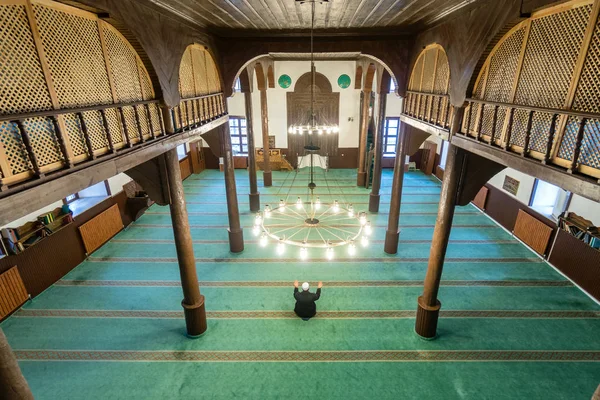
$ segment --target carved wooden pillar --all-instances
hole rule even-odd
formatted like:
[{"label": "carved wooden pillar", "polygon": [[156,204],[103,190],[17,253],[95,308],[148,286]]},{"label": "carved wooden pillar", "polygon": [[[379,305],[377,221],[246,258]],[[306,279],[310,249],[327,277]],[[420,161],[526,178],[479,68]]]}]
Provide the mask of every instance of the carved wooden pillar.
[{"label": "carved wooden pillar", "polygon": [[239,208],[238,204],[236,184],[230,133],[228,124],[221,125],[221,143],[222,147],[221,151],[224,161],[224,167],[225,183],[229,224],[229,237],[230,251],[234,253],[238,253],[244,250],[243,232],[240,221]]},{"label": "carved wooden pillar", "polygon": [[2,329],[0,329],[0,360],[2,360],[0,363],[0,392],[2,395],[2,399],[11,400],[25,400],[34,399],[27,382],[24,377],[19,367],[17,360],[8,343]]},{"label": "carved wooden pillar", "polygon": [[447,159],[442,188],[438,214],[434,231],[425,281],[423,295],[419,297],[415,330],[417,334],[425,338],[434,338],[436,334],[437,324],[441,304],[437,298],[447,246],[450,234],[461,174],[463,170],[464,153],[461,149],[449,144]]},{"label": "carved wooden pillar", "polygon": [[396,156],[395,160],[389,214],[388,221],[388,227],[386,233],[384,247],[384,251],[389,254],[396,254],[398,245],[399,235],[399,222],[401,203],[402,191],[404,172],[405,159],[408,141],[408,134],[406,130],[405,124],[401,122],[396,150]]},{"label": "carved wooden pillar", "polygon": [[385,126],[385,115],[387,96],[387,92],[381,91],[379,95],[378,123],[375,140],[375,156],[373,172],[372,189],[369,200],[369,212],[379,212],[380,196],[380,192],[382,172],[383,141]]},{"label": "carved wooden pillar", "polygon": [[359,135],[359,146],[358,150],[359,154],[357,178],[357,186],[364,187],[366,182],[366,175],[365,164],[367,147],[367,142],[369,119],[369,111],[371,95],[371,89],[363,89],[362,95],[361,112],[361,123]]},{"label": "carved wooden pillar", "polygon": [[264,186],[268,187],[272,186],[272,175],[270,163],[269,131],[268,122],[267,89],[259,89],[260,94],[261,110],[262,131],[263,147],[264,152],[263,175]]},{"label": "carved wooden pillar", "polygon": [[258,191],[257,182],[254,136],[253,127],[251,92],[244,92],[245,100],[245,106],[246,122],[247,136],[248,158],[248,167],[250,191],[249,195],[250,211],[256,212],[260,210],[260,195]]},{"label": "carved wooden pillar", "polygon": [[192,337],[198,336],[205,332],[207,328],[204,298],[200,293],[196,268],[193,246],[181,177],[179,162],[176,149],[172,149],[165,153],[166,170],[170,197],[170,209],[178,260],[184,298],[182,304],[184,311],[188,335]]}]

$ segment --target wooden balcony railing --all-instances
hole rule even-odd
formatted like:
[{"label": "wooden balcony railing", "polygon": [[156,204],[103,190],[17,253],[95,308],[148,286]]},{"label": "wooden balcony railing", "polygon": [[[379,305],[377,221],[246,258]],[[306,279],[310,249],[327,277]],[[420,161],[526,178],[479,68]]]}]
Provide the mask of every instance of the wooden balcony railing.
[{"label": "wooden balcony railing", "polygon": [[448,95],[443,95],[410,91],[407,91],[407,96],[404,105],[403,113],[407,115],[444,129],[449,129],[451,121],[452,111],[453,108],[450,103]]},{"label": "wooden balcony railing", "polygon": [[225,100],[222,92],[190,98],[182,99],[179,105],[173,109],[173,118],[176,130],[180,131],[194,128],[226,114]]},{"label": "wooden balcony railing", "polygon": [[600,114],[594,114],[555,109],[532,107],[471,99],[467,99],[467,104],[459,133],[512,153],[538,160],[545,164],[552,164],[565,168],[570,172],[576,171],[596,179],[600,178]]},{"label": "wooden balcony railing", "polygon": [[0,116],[0,190],[6,190],[8,186],[31,179],[40,178],[51,172],[71,167],[107,154],[114,154],[124,148],[130,148],[138,144],[155,139],[166,134],[158,99],[121,104],[111,104],[71,109],[66,109]]}]

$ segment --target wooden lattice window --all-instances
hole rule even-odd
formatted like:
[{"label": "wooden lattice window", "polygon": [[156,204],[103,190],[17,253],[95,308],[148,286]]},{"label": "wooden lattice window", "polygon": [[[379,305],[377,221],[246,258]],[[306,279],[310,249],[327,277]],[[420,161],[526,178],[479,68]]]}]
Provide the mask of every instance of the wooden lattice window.
[{"label": "wooden lattice window", "polygon": [[417,59],[413,68],[409,82],[409,90],[426,93],[433,93],[443,95],[448,93],[450,75],[450,71],[447,56],[444,50],[440,45],[433,44],[426,47],[420,54]]}]

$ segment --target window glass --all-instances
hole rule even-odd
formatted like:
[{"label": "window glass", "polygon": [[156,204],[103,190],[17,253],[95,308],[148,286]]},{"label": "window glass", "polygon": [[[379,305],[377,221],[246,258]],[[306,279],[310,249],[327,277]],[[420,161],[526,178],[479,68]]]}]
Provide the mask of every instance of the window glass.
[{"label": "window glass", "polygon": [[395,156],[396,152],[396,147],[399,128],[399,117],[389,117],[385,121],[383,141],[384,139],[384,157],[391,157]]},{"label": "window glass", "polygon": [[396,86],[395,82],[393,78],[391,78],[390,81],[390,85],[389,89],[390,93],[395,92],[396,90]]},{"label": "window glass", "polygon": [[439,165],[443,168],[445,168],[446,161],[449,147],[449,143],[447,141],[443,141],[442,143],[442,147],[440,159],[440,163]]},{"label": "window glass", "polygon": [[530,206],[535,210],[549,217],[553,216],[556,213],[555,218],[563,212],[567,202],[567,192],[559,187],[538,179],[536,181]]},{"label": "window glass", "polygon": [[243,117],[230,116],[229,122],[232,147],[233,154],[246,154],[247,152],[247,136],[246,119]]},{"label": "window glass", "polygon": [[186,144],[182,144],[182,145],[177,146],[177,152],[179,161],[180,160],[186,157],[187,153],[186,148]]},{"label": "window glass", "polygon": [[237,92],[241,92],[241,83],[239,78],[238,77],[235,81],[234,86],[234,91]]}]

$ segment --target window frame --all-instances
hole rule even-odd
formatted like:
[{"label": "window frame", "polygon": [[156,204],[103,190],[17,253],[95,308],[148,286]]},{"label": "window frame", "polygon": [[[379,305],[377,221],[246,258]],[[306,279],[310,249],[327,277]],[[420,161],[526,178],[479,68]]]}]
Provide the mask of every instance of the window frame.
[{"label": "window frame", "polygon": [[[383,157],[395,157],[396,155],[399,135],[400,129],[400,117],[386,117],[385,120],[383,136]],[[388,121],[393,120],[397,121],[397,126],[395,127],[396,133],[393,137],[395,137],[397,143],[393,144],[394,148],[394,152],[387,152],[388,143],[388,139],[393,136],[389,136],[389,129],[390,129]]]},{"label": "window frame", "polygon": [[[245,116],[229,116],[229,126],[230,136],[232,140],[232,151],[237,155],[248,155],[247,130],[247,121]],[[233,144],[233,138],[239,138],[239,144]],[[232,126],[230,121],[237,121],[237,126]],[[242,127],[242,121],[244,121],[245,133],[243,132]],[[246,143],[243,142],[244,138],[246,138]],[[243,151],[245,146],[247,151]]]}]

